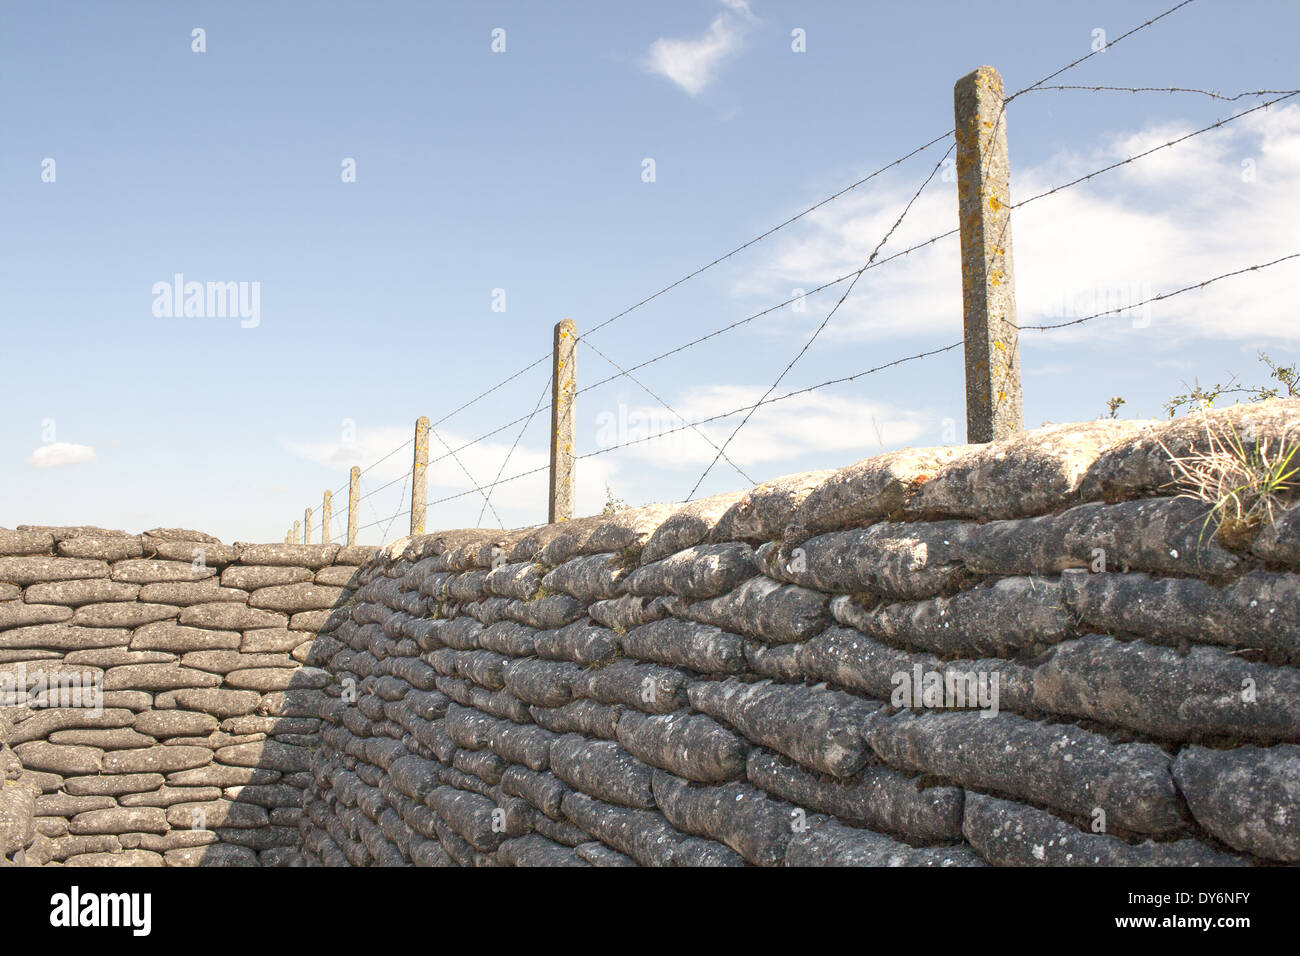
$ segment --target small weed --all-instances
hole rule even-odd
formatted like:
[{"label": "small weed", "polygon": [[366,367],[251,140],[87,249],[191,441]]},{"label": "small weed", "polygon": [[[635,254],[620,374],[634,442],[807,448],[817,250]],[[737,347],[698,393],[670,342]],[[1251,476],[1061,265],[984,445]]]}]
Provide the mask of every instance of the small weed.
[{"label": "small weed", "polygon": [[1274,449],[1267,438],[1251,443],[1244,442],[1232,426],[1217,431],[1206,419],[1207,450],[1182,457],[1176,456],[1161,444],[1175,469],[1176,477],[1173,483],[1180,491],[1179,496],[1199,501],[1211,506],[1202,528],[1202,538],[1211,521],[1216,522],[1214,533],[1226,547],[1246,548],[1257,530],[1271,523],[1277,513],[1300,489],[1296,476],[1300,471],[1300,465],[1293,464],[1297,449],[1280,441]]}]

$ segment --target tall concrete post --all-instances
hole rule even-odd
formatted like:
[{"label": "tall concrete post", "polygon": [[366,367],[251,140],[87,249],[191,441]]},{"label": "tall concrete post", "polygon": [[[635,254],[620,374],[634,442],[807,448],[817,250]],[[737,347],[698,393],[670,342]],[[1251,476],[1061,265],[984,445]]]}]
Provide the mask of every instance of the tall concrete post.
[{"label": "tall concrete post", "polygon": [[309,506],[304,512],[303,536],[302,540],[304,544],[310,544],[312,531],[312,510]]},{"label": "tall concrete post", "polygon": [[1010,216],[1009,167],[1002,78],[994,68],[983,66],[958,80],[954,88],[956,156],[959,201],[968,443],[990,442],[1022,431],[1023,423]]},{"label": "tall concrete post", "polygon": [[299,533],[300,525],[299,521],[295,520],[293,527],[291,543],[295,544],[299,543]]},{"label": "tall concrete post", "polygon": [[412,536],[424,533],[426,520],[427,478],[429,440],[429,419],[422,415],[416,422],[412,476],[412,488],[410,518],[410,532]]},{"label": "tall concrete post", "polygon": [[332,491],[328,490],[324,490],[322,508],[322,534],[321,543],[328,546],[331,537],[330,530],[332,519]]},{"label": "tall concrete post", "polygon": [[347,530],[346,542],[348,547],[355,546],[358,532],[358,512],[360,496],[359,488],[360,476],[360,466],[353,466],[350,471],[348,509]]},{"label": "tall concrete post", "polygon": [[572,519],[574,512],[576,370],[576,323],[570,319],[565,319],[554,326],[551,433],[548,522],[554,523]]}]

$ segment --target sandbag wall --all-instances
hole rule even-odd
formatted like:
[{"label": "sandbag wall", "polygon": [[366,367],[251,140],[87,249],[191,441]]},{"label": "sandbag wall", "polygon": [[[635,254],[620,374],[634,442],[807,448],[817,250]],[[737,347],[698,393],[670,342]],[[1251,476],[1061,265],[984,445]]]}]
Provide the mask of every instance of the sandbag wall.
[{"label": "sandbag wall", "polygon": [[299,821],[318,725],[319,691],[330,675],[302,665],[316,633],[351,592],[348,585],[374,549],[303,545],[228,545],[200,532],[161,528],[137,536],[90,527],[22,527],[0,531],[0,736],[5,773],[0,795],[0,849],[6,864],[131,865],[289,865],[299,862]]},{"label": "sandbag wall", "polygon": [[361,570],[349,612],[324,626],[307,659],[329,672],[313,780],[301,820],[305,861],[325,865],[1246,865],[1300,862],[1300,508],[1225,544],[1204,527],[1205,504],[1174,495],[1169,457],[1206,449],[1206,424],[1235,427],[1246,443],[1300,441],[1300,401],[1276,401],[1169,423],[1107,422],[1047,427],[990,445],[903,451],[683,506],[647,508],[513,533],[457,531],[398,542]]}]

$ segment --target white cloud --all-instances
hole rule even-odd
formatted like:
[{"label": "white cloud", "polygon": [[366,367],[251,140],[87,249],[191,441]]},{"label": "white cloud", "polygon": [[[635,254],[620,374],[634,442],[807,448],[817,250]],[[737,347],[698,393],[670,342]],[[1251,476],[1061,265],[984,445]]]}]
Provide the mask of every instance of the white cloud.
[{"label": "white cloud", "polygon": [[[752,467],[769,475],[769,463],[793,462],[810,453],[833,451],[860,453],[865,449],[879,451],[912,443],[933,430],[931,418],[922,412],[899,410],[885,403],[821,392],[811,392],[759,407],[731,444],[726,446],[727,456],[745,469]],[[696,470],[709,463],[743,419],[743,413],[698,426],[698,430],[682,428],[682,421],[662,407],[649,405],[622,405],[597,417],[596,448],[607,447],[665,432],[665,437],[631,444],[615,454],[668,467]],[[686,387],[671,404],[688,421],[696,421],[750,405],[762,399],[765,388],[747,386],[707,385]],[[729,472],[741,481],[724,459],[714,469]],[[773,395],[783,395],[788,389],[780,387]]]},{"label": "white cloud", "polygon": [[[1300,220],[1300,105],[1263,111],[1022,207],[1013,217],[1018,314],[1021,325],[1045,324],[1123,305],[1300,250],[1294,224]],[[812,214],[780,238],[734,288],[750,305],[766,305],[860,267],[938,156],[933,151],[907,165],[907,176],[894,172]],[[945,343],[961,336],[959,244],[955,236],[866,272],[823,336],[829,340],[926,335]],[[1300,276],[1298,261],[1191,292],[1148,308],[1152,329],[1168,328],[1168,335],[1241,340],[1270,336],[1295,342],[1300,336],[1294,317],[1294,288]],[[1085,152],[1062,152],[1034,167],[1016,167],[1013,143],[1013,199],[1018,201],[1191,131],[1203,124],[1156,124],[1137,132],[1114,135]],[[955,186],[936,177],[881,253],[880,259],[956,226]],[[1141,311],[1043,335],[1058,343],[1105,336],[1145,315]],[[844,290],[840,285],[808,300],[805,321],[809,332]],[[1243,179],[1246,159],[1254,161],[1254,181]]]},{"label": "white cloud", "polygon": [[667,77],[692,96],[698,95],[714,78],[722,62],[739,51],[743,38],[754,18],[746,0],[722,0],[727,9],[717,15],[703,34],[693,38],[659,38],[650,45],[646,57],[646,66],[653,73]]},{"label": "white cloud", "polygon": [[43,445],[34,450],[25,463],[29,467],[46,469],[87,463],[97,461],[93,447],[84,445],[62,442],[51,442]]}]

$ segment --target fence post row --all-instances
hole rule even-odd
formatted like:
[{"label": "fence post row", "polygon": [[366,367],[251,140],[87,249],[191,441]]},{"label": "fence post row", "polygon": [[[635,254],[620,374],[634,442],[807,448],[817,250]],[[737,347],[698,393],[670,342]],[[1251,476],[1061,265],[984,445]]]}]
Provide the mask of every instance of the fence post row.
[{"label": "fence post row", "polygon": [[[959,206],[968,443],[984,443],[1015,434],[1023,429],[1022,392],[1019,362],[1010,213],[1009,165],[1002,77],[993,67],[982,66],[957,81],[954,88],[955,136]],[[565,319],[554,326],[548,522],[570,521],[574,513],[577,326],[573,319]],[[410,535],[424,534],[426,525],[429,419],[423,415],[416,421],[410,516]],[[349,482],[347,545],[352,547],[357,541],[360,467],[352,467]],[[322,541],[328,543],[333,493],[324,492]],[[311,508],[306,509],[303,541],[311,539]],[[291,541],[299,542],[299,523],[295,521]]]},{"label": "fence post row", "polygon": [[412,475],[412,488],[410,518],[410,536],[424,534],[426,518],[427,475],[429,440],[429,418],[422,416],[416,421]]},{"label": "fence post row", "polygon": [[360,476],[360,466],[352,466],[350,473],[349,484],[348,517],[346,542],[348,547],[355,546],[357,538],[360,494],[359,490]]},{"label": "fence post row", "polygon": [[575,426],[576,386],[576,348],[577,334],[576,323],[571,319],[565,319],[554,326],[551,433],[548,522],[553,523],[570,520],[574,514]]},{"label": "fence post row", "polygon": [[968,443],[983,443],[1013,435],[1023,429],[1022,398],[1018,350],[1010,212],[1009,166],[1002,78],[994,68],[984,65],[957,81],[954,90],[956,157],[959,203]]}]

